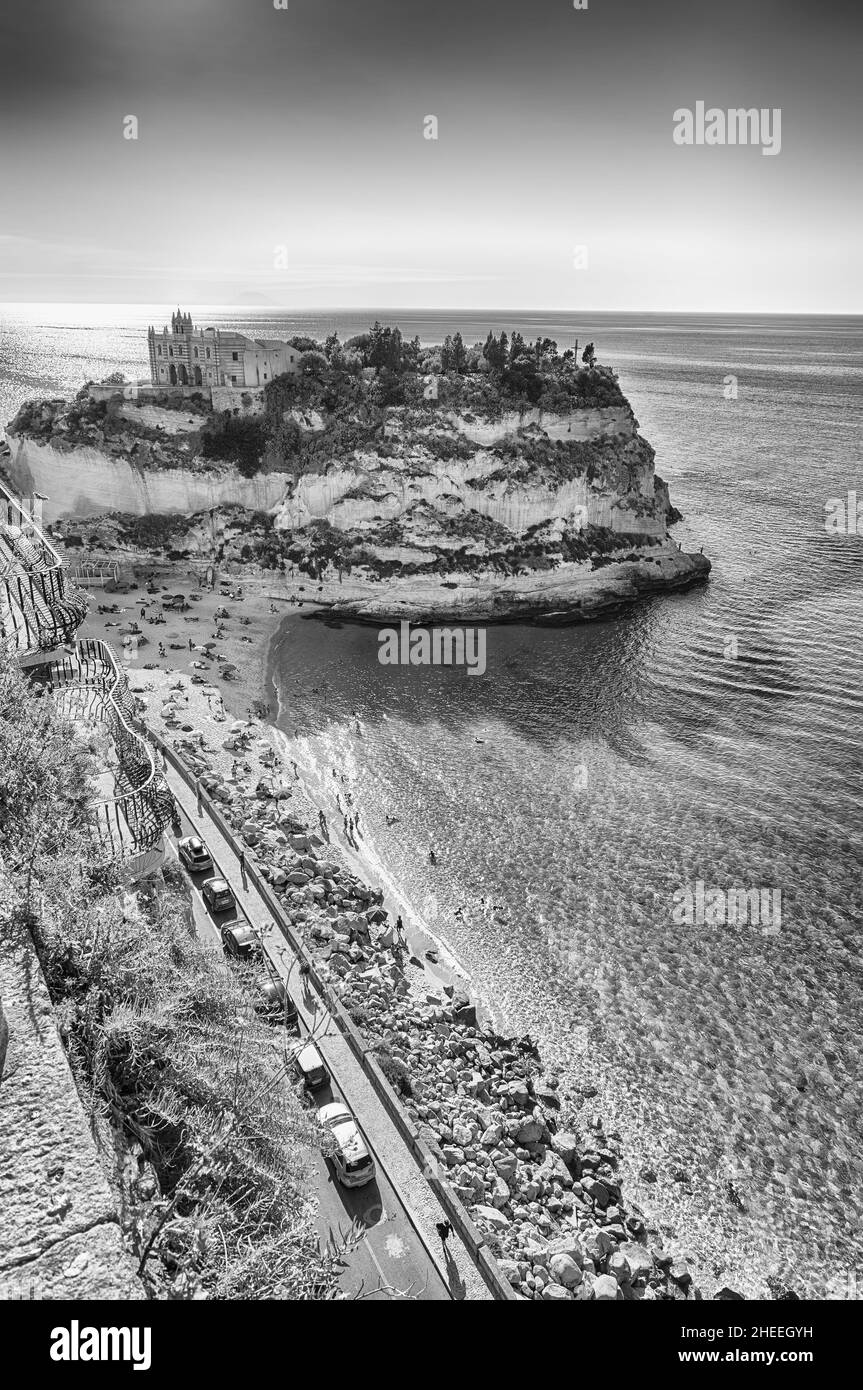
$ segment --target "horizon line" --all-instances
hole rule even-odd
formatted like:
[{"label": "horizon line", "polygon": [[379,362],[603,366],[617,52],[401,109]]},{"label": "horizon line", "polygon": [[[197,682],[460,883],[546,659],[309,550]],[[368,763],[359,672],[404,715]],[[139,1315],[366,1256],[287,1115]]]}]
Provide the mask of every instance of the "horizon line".
[{"label": "horizon line", "polygon": [[[681,317],[703,315],[720,317],[855,318],[863,318],[863,309],[853,310],[731,309],[698,308],[690,309],[660,308],[640,308],[606,309],[591,307],[569,308],[531,305],[526,307],[502,306],[493,308],[476,306],[446,306],[414,305],[397,307],[376,305],[353,306],[347,305],[321,305],[302,307],[286,305],[184,300],[185,307],[266,313],[281,313],[298,315],[343,313],[355,315],[367,313],[388,314],[472,314],[476,316],[510,314],[534,314],[548,316],[559,314],[671,315]],[[42,308],[89,307],[162,308],[173,301],[103,300],[0,300],[0,308]]]}]

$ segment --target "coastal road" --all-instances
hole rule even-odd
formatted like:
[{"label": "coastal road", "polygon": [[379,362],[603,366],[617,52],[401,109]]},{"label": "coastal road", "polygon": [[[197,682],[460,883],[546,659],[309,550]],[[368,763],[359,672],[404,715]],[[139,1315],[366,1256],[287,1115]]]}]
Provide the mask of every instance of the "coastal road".
[{"label": "coastal road", "polygon": [[[237,919],[249,921],[263,938],[265,949],[287,986],[300,1016],[300,1035],[313,1033],[333,1077],[333,1086],[316,1094],[316,1107],[340,1099],[356,1114],[376,1161],[376,1179],[362,1188],[346,1189],[337,1181],[329,1161],[318,1155],[319,1230],[322,1240],[346,1235],[354,1222],[365,1231],[360,1242],[346,1257],[342,1285],[349,1294],[377,1300],[401,1296],[423,1301],[447,1300],[464,1296],[460,1274],[451,1256],[444,1262],[433,1226],[430,1250],[417,1228],[419,1224],[389,1176],[387,1155],[375,1141],[377,1126],[369,1125],[365,1109],[358,1105],[354,1079],[334,1041],[346,1045],[312,990],[304,988],[297,961],[260,899],[255,911],[255,890],[243,890],[241,868],[230,846],[206,815],[198,822],[194,797],[169,764],[166,776],[181,805],[181,835],[195,834],[207,844],[215,869],[193,874],[181,868],[190,886],[196,932],[200,939],[221,953],[220,927]],[[237,909],[213,916],[203,899],[200,884],[213,875],[221,875],[232,885],[237,901]],[[169,852],[179,861],[175,836],[166,835]],[[414,1161],[406,1155],[420,1181]]]}]

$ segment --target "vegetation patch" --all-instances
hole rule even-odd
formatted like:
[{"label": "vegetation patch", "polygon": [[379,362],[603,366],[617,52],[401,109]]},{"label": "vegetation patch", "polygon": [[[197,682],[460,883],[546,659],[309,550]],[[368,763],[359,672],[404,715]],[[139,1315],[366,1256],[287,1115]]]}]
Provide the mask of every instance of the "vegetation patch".
[{"label": "vegetation patch", "polygon": [[337,1269],[318,1249],[309,1190],[319,1133],[291,1083],[287,1038],[258,1019],[250,1002],[250,981],[196,939],[180,872],[166,870],[124,893],[113,868],[100,864],[85,826],[92,785],[90,752],[72,727],[58,717],[52,698],[29,687],[15,664],[9,662],[0,673],[0,760],[6,772],[0,794],[0,821],[5,869],[15,894],[17,925],[26,924],[36,944],[80,1095],[95,1124],[108,1122],[139,1165],[123,1205],[131,1213],[125,1233],[151,1297],[164,1298],[323,1299],[337,1296]]}]

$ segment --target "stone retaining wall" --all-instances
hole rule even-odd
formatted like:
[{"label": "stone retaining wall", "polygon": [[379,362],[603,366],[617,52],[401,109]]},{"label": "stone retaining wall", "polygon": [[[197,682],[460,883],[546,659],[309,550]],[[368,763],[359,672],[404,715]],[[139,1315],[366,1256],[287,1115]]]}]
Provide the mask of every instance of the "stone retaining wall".
[{"label": "stone retaining wall", "polygon": [[0,1299],[131,1300],[146,1296],[121,1236],[117,1204],[106,1177],[61,1042],[50,997],[29,931],[13,919],[11,894],[0,883],[0,991],[8,1033],[5,1062],[0,1079]]}]

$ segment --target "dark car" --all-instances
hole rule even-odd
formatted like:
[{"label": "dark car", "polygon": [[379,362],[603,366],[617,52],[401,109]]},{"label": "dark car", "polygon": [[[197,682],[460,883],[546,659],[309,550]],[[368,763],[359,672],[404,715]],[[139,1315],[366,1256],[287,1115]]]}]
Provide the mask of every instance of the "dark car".
[{"label": "dark car", "polygon": [[308,1043],[299,1052],[294,1059],[294,1067],[297,1074],[302,1080],[306,1089],[313,1092],[327,1086],[331,1080],[328,1070],[320,1053],[313,1043]]},{"label": "dark car", "polygon": [[235,958],[248,961],[262,959],[262,949],[260,940],[251,926],[245,922],[235,922],[221,928],[221,939],[226,954]]},{"label": "dark car", "polygon": [[181,861],[190,872],[197,872],[213,868],[212,860],[206,846],[199,838],[192,836],[182,838],[178,842],[178,851]]},{"label": "dark car", "polygon": [[232,909],[235,905],[234,895],[228,883],[222,878],[211,878],[203,883],[202,890],[204,900],[213,912],[222,912]]},{"label": "dark car", "polygon": [[262,973],[257,983],[257,993],[255,1003],[255,1010],[273,1023],[283,1023],[288,1029],[298,1026],[298,1014],[297,1009],[281,978],[267,971]]}]

